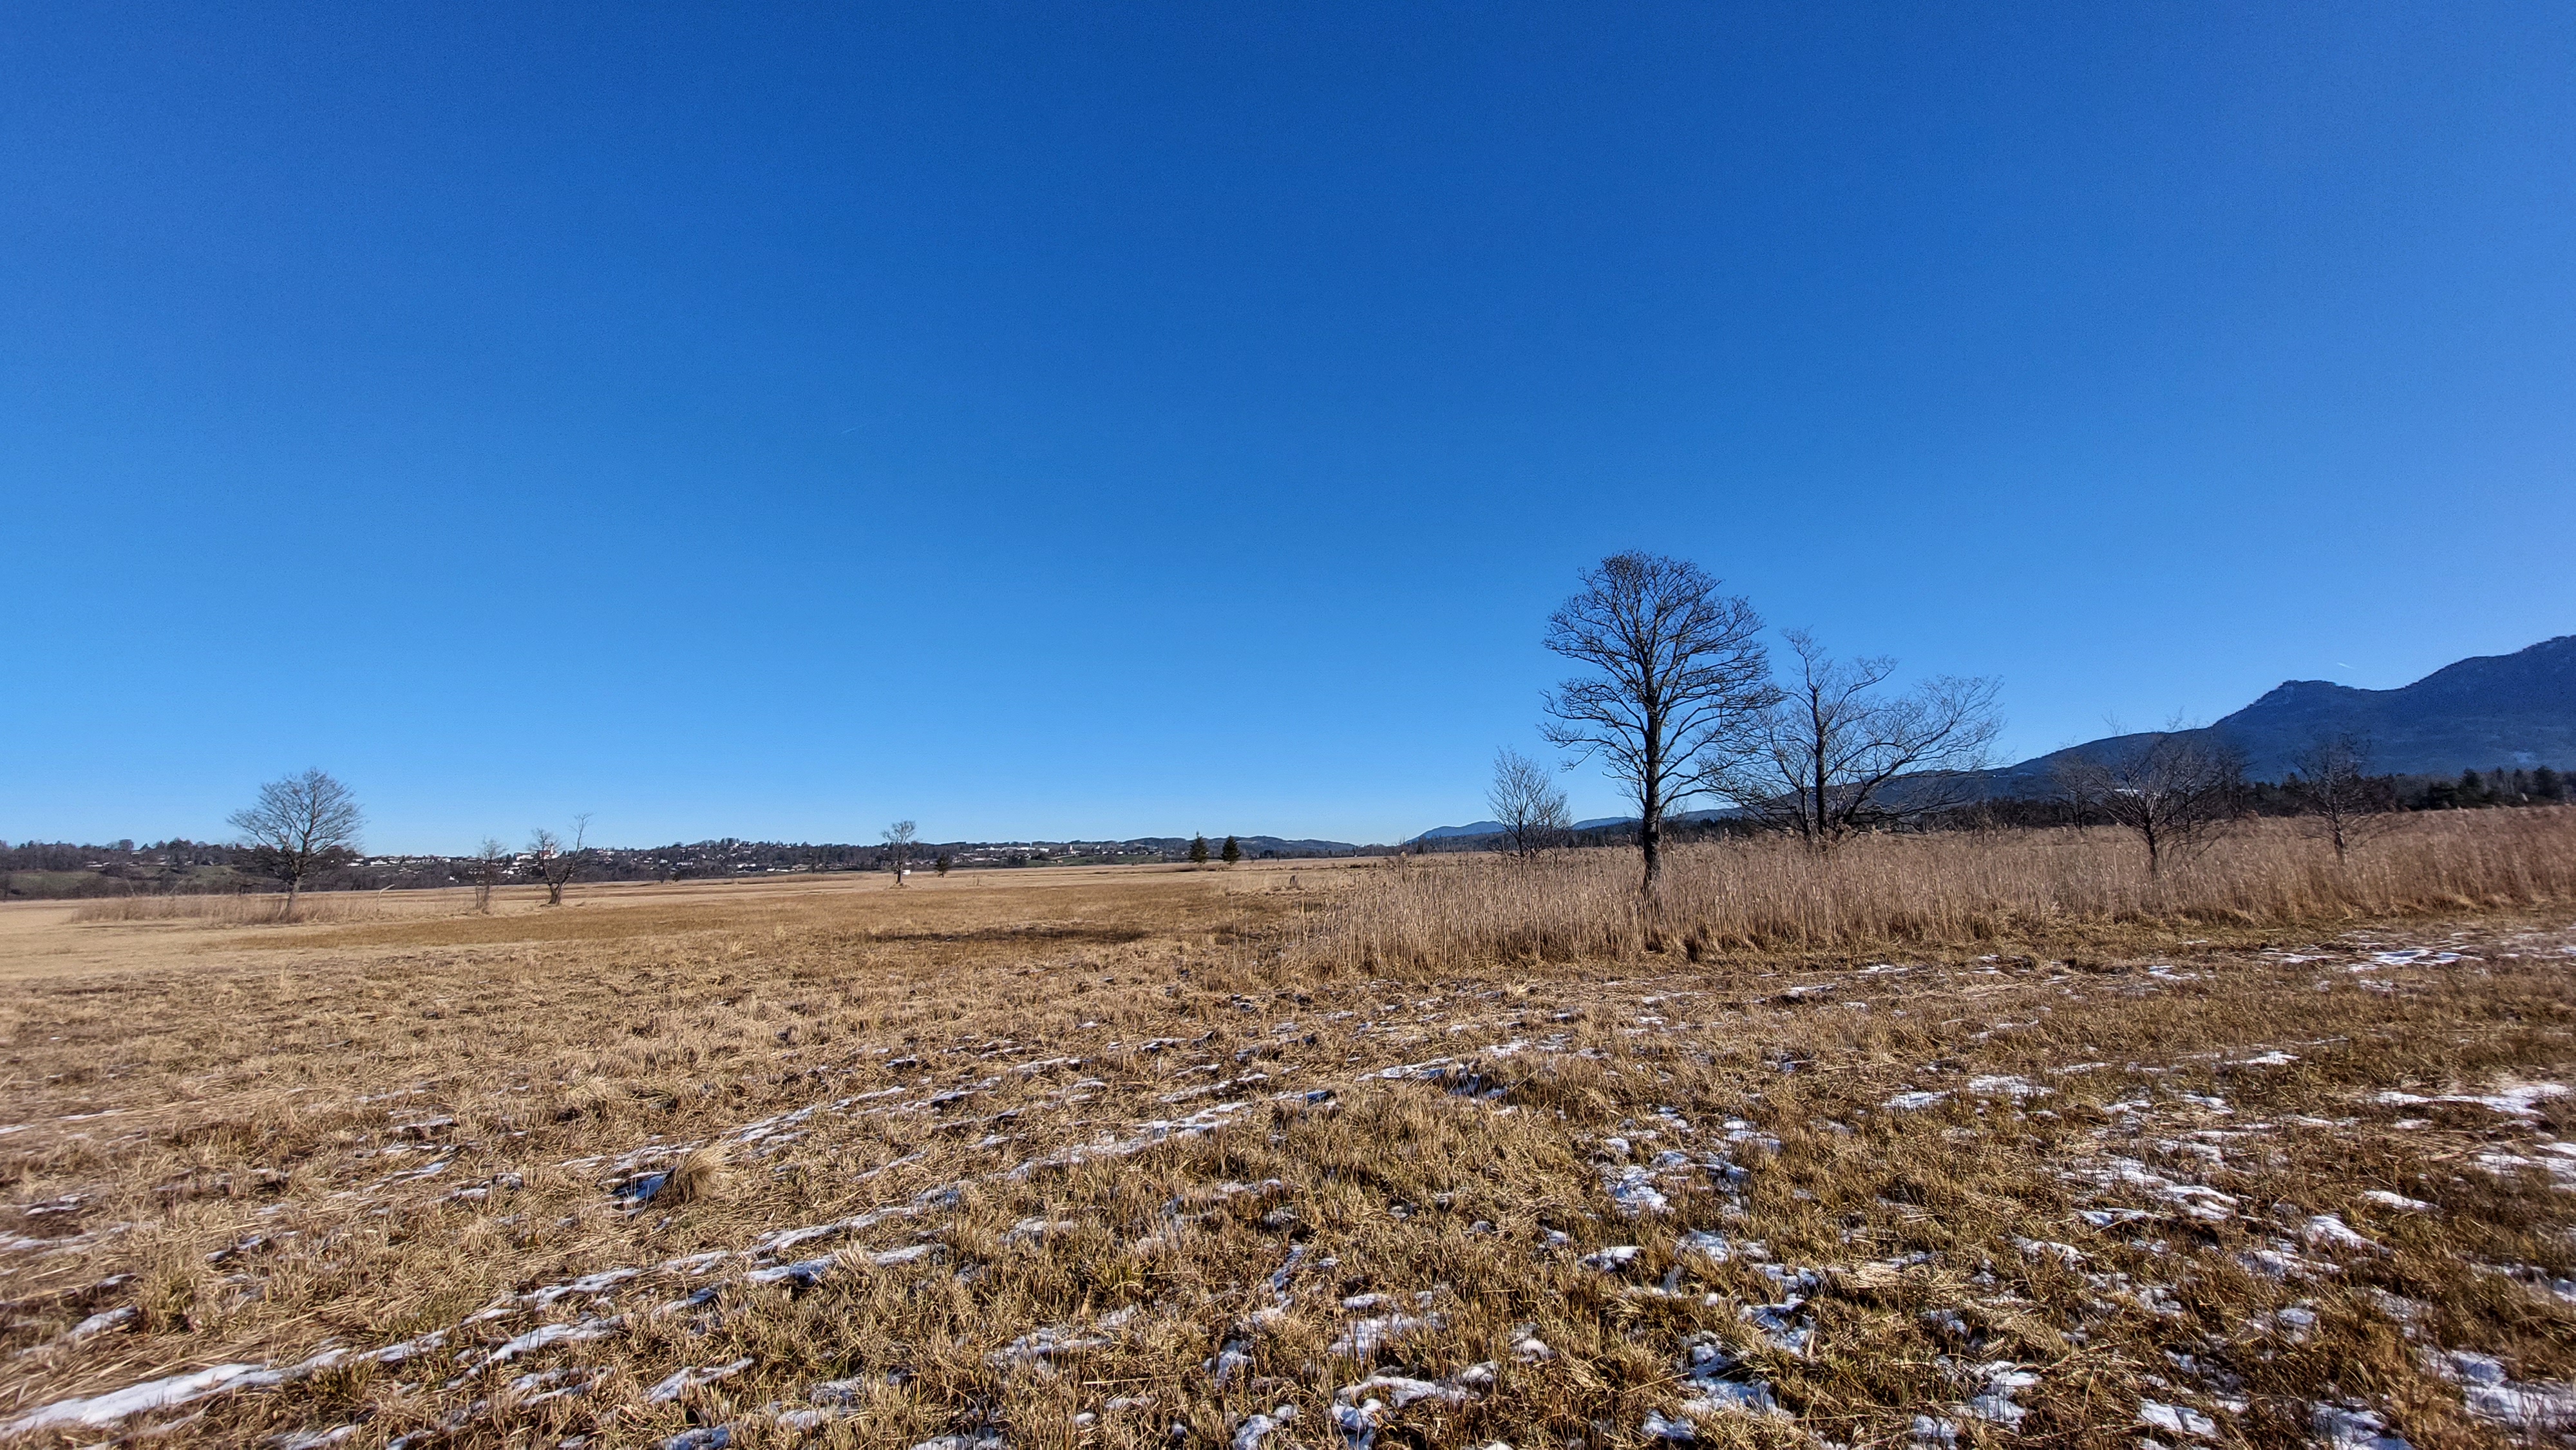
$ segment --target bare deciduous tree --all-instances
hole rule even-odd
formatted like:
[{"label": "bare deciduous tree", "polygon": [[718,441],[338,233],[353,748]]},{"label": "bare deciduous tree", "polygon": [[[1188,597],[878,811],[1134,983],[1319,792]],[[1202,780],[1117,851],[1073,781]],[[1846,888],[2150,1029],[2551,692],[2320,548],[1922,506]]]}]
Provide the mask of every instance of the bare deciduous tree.
[{"label": "bare deciduous tree", "polygon": [[474,903],[477,913],[489,913],[492,896],[511,858],[507,848],[496,838],[486,836],[481,842],[475,860]]},{"label": "bare deciduous tree", "polygon": [[547,906],[560,906],[565,886],[586,862],[586,834],[589,814],[574,817],[575,833],[569,842],[547,829],[539,828],[532,832],[528,853],[533,857],[533,868],[548,890]]},{"label": "bare deciduous tree", "polygon": [[1542,764],[1508,747],[1497,752],[1487,800],[1495,821],[1501,825],[1500,848],[1519,861],[1532,861],[1544,850],[1562,844],[1571,829],[1566,793],[1556,785],[1551,772]]},{"label": "bare deciduous tree", "polygon": [[1762,624],[1747,599],[1719,593],[1719,582],[1691,562],[1631,551],[1611,556],[1581,575],[1584,588],[1551,616],[1545,647],[1599,672],[1566,680],[1545,698],[1544,739],[1582,759],[1599,758],[1610,776],[1627,786],[1638,809],[1645,892],[1661,882],[1663,815],[1676,801],[1700,789],[1709,759],[1734,753],[1747,726],[1772,697],[1765,652],[1756,638]]},{"label": "bare deciduous tree", "polygon": [[2235,750],[2206,731],[2187,729],[2177,723],[2163,731],[2131,736],[2058,761],[2056,772],[2061,791],[2079,811],[2099,816],[2137,834],[2147,849],[2151,877],[2159,875],[2166,863],[2203,845],[2217,827],[2236,816],[2242,785],[2242,758]]},{"label": "bare deciduous tree", "polygon": [[292,920],[301,886],[313,874],[353,855],[365,816],[349,788],[317,768],[262,786],[255,804],[228,817],[249,851],[252,870],[281,882],[287,891],[281,919]]},{"label": "bare deciduous tree", "polygon": [[1708,787],[1727,797],[1760,822],[1796,832],[1822,850],[1856,831],[1895,825],[1967,803],[1977,791],[1974,773],[1988,765],[1987,753],[2002,724],[1994,709],[1998,685],[1988,678],[1935,677],[1892,699],[1875,693],[1895,671],[1895,661],[1882,656],[1836,661],[1804,630],[1784,634],[1799,659],[1797,671],[1758,718],[1749,750],[1713,763]]},{"label": "bare deciduous tree", "polygon": [[2386,782],[2368,774],[2372,745],[2367,735],[2349,732],[2318,738],[2294,757],[2294,771],[2287,790],[2320,834],[2330,841],[2338,861],[2346,860],[2349,849],[2362,843],[2372,819],[2394,808],[2395,802]]},{"label": "bare deciduous tree", "polygon": [[881,834],[888,853],[888,862],[896,886],[903,886],[908,873],[909,854],[917,835],[916,822],[903,819],[888,826]]}]

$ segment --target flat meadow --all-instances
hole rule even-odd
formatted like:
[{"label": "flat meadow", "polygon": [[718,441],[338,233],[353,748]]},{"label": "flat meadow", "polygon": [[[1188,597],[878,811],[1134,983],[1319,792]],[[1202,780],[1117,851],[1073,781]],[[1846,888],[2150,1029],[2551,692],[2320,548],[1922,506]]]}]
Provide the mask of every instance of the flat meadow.
[{"label": "flat meadow", "polygon": [[559,909],[507,890],[485,915],[462,892],[321,897],[291,926],[235,900],[0,906],[1,1439],[44,1445],[1145,1447],[2140,1446],[2474,1447],[2576,1436],[2576,811],[2531,809],[2401,821],[2344,864],[2282,824],[2249,827],[2154,881],[2120,838],[2071,830],[1858,840],[1822,863],[1782,841],[1680,847],[1658,903],[1638,903],[1631,852],[985,872],[575,888]]}]

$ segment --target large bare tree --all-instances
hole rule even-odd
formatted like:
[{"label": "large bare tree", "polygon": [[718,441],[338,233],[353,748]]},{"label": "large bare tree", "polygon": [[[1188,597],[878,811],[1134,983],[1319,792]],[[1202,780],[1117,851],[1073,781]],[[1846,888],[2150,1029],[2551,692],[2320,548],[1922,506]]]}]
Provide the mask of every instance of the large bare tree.
[{"label": "large bare tree", "polygon": [[1571,828],[1567,797],[1545,765],[1506,746],[1497,753],[1487,800],[1495,821],[1501,825],[1500,847],[1518,861],[1531,861],[1546,849],[1563,843]]},{"label": "large bare tree", "polygon": [[349,788],[317,768],[302,773],[263,785],[254,804],[229,816],[228,823],[240,832],[254,871],[279,881],[287,890],[281,918],[292,920],[302,884],[317,871],[336,864],[354,853],[365,816]]},{"label": "large bare tree", "polygon": [[894,885],[900,887],[906,883],[909,858],[917,837],[917,825],[912,819],[893,822],[881,834],[886,848],[889,867],[894,876]]},{"label": "large bare tree", "polygon": [[487,836],[481,842],[475,859],[474,906],[478,913],[489,913],[493,894],[511,860],[509,850],[496,838]]},{"label": "large bare tree", "polygon": [[2387,782],[2368,773],[2373,744],[2365,734],[2348,732],[2319,737],[2293,757],[2294,771],[2286,792],[2333,847],[2338,863],[2346,859],[2350,849],[2361,844],[2373,820],[2396,805]]},{"label": "large bare tree", "polygon": [[568,841],[546,828],[537,828],[532,833],[528,851],[533,860],[533,869],[548,890],[547,906],[561,906],[564,887],[587,862],[586,837],[589,814],[574,817],[575,833]]},{"label": "large bare tree", "polygon": [[2235,817],[2241,802],[2243,766],[2241,754],[2209,732],[2175,725],[2165,730],[2123,737],[2063,758],[2055,768],[2060,789],[2079,812],[2103,818],[2138,835],[2146,849],[2151,877],[2159,876],[2165,864],[2202,846],[2219,826]]},{"label": "large bare tree", "polygon": [[1720,582],[1689,561],[1631,551],[1610,556],[1580,576],[1584,587],[1552,615],[1544,643],[1552,651],[1594,671],[1566,680],[1546,696],[1542,737],[1580,759],[1599,759],[1610,776],[1627,787],[1638,811],[1638,836],[1644,864],[1643,891],[1652,892],[1661,881],[1663,815],[1676,801],[1699,790],[1713,760],[1740,751],[1743,733],[1773,697],[1758,617],[1747,599],[1720,593]]},{"label": "large bare tree", "polygon": [[1799,665],[1755,723],[1750,749],[1712,763],[1709,786],[1767,825],[1794,831],[1821,850],[1857,831],[1897,825],[1967,803],[1979,789],[1972,773],[1988,765],[1988,750],[2002,727],[1994,705],[1999,685],[1989,678],[1937,677],[1895,696],[1879,693],[1897,665],[1885,656],[1835,661],[1806,630],[1784,632]]}]

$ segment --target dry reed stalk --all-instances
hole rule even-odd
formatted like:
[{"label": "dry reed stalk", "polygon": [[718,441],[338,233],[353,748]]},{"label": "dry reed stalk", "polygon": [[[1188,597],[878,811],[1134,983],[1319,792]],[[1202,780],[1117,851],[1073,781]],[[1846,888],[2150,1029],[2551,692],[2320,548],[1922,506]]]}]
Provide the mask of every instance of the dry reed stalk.
[{"label": "dry reed stalk", "polygon": [[[285,923],[285,896],[272,893],[184,894],[100,898],[79,903],[70,918],[83,923],[182,922],[216,925],[255,925]],[[409,911],[395,908],[376,893],[307,892],[298,896],[293,921],[300,924],[331,923],[383,920]],[[407,900],[400,907],[415,911],[422,908]]]},{"label": "dry reed stalk", "polygon": [[1691,957],[1731,950],[1864,950],[1876,947],[1985,944],[2076,928],[2121,925],[2309,925],[2466,910],[2528,909],[2576,898],[2576,807],[2411,815],[2343,864],[2289,821],[2250,821],[2153,879],[2133,838],[2109,828],[1867,836],[1822,856],[1785,837],[1691,845],[1674,851],[1660,896],[1640,899],[1632,853],[1604,850],[1562,852],[1531,867],[1492,857],[1467,857],[1375,873],[1335,912],[1313,919],[1302,949],[1310,960],[1351,962],[1370,969],[1462,970],[1487,961],[1625,959],[1677,946]]}]

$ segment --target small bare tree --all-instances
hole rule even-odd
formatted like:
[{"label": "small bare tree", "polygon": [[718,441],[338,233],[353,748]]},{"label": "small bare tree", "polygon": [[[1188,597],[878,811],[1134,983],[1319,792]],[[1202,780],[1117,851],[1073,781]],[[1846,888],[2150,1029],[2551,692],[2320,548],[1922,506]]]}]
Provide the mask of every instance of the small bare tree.
[{"label": "small bare tree", "polygon": [[1652,893],[1661,881],[1663,815],[1676,801],[1702,788],[1708,760],[1738,752],[1745,730],[1772,699],[1758,617],[1747,599],[1721,594],[1719,581],[1691,562],[1632,551],[1611,556],[1581,575],[1584,588],[1553,614],[1543,643],[1552,651],[1596,671],[1568,679],[1546,697],[1542,737],[1580,760],[1599,758],[1610,776],[1627,787],[1639,811],[1638,836],[1644,867],[1643,892]]},{"label": "small bare tree", "polygon": [[1713,763],[1708,787],[1730,799],[1758,821],[1795,832],[1821,850],[1857,831],[1892,826],[1966,804],[1979,789],[1973,772],[1983,769],[2002,722],[1994,709],[1998,686],[1992,679],[1941,677],[1925,681],[1909,693],[1888,698],[1875,693],[1895,672],[1896,662],[1883,656],[1834,661],[1809,632],[1795,629],[1784,634],[1799,660],[1798,669],[1756,721],[1750,749]]},{"label": "small bare tree", "polygon": [[2345,860],[2350,849],[2362,843],[2376,817],[2394,808],[2395,802],[2386,782],[2368,773],[2373,744],[2365,734],[2348,732],[2320,737],[2294,756],[2294,771],[2286,791],[2319,833],[2331,843],[2338,862]]},{"label": "small bare tree", "polygon": [[887,827],[881,834],[886,847],[889,867],[893,873],[895,886],[904,886],[908,871],[909,854],[917,836],[916,822],[903,819]]},{"label": "small bare tree", "polygon": [[1567,797],[1544,765],[1506,746],[1496,754],[1487,800],[1495,821],[1502,826],[1499,848],[1521,862],[1533,861],[1545,850],[1562,844],[1571,829]]},{"label": "small bare tree", "polygon": [[353,856],[364,820],[363,811],[347,787],[319,769],[262,785],[255,804],[232,814],[227,821],[240,833],[254,871],[279,881],[287,891],[280,919],[292,920],[300,891],[308,877]]},{"label": "small bare tree", "polygon": [[497,838],[486,836],[480,843],[474,863],[474,909],[479,913],[489,914],[493,894],[511,860],[509,851]]},{"label": "small bare tree", "polygon": [[2236,815],[2242,791],[2242,756],[2205,730],[2185,729],[2177,723],[2164,731],[2132,736],[2066,757],[2055,766],[2060,789],[2079,812],[2097,815],[2138,835],[2146,848],[2151,878],[2160,875],[2164,865],[2203,846],[2218,827]]},{"label": "small bare tree", "polygon": [[586,832],[590,814],[574,817],[575,833],[569,842],[546,828],[533,830],[528,851],[533,858],[532,867],[548,891],[547,906],[560,906],[566,885],[586,863]]}]

